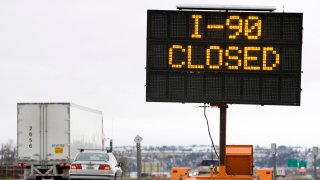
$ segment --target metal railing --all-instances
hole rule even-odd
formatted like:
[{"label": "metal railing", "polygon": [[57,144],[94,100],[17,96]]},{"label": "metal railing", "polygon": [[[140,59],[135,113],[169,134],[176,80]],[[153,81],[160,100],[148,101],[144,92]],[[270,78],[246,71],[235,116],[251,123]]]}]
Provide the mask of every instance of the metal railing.
[{"label": "metal railing", "polygon": [[23,170],[24,172],[23,168],[11,165],[4,165],[0,166],[0,179],[23,179]]}]

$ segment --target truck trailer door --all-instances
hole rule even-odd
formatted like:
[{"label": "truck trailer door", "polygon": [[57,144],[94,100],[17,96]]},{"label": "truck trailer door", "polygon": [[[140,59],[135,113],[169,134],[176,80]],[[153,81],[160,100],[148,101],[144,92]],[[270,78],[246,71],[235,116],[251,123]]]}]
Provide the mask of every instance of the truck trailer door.
[{"label": "truck trailer door", "polygon": [[23,160],[29,160],[40,161],[41,151],[41,135],[43,123],[42,120],[43,113],[42,115],[42,109],[41,105],[37,104],[24,104],[22,103],[17,105],[17,135],[18,155],[18,159]]},{"label": "truck trailer door", "polygon": [[69,138],[70,134],[69,130],[70,112],[70,105],[71,104],[68,103],[64,104],[47,104],[46,107],[46,135],[45,133],[46,139],[46,156],[47,154],[46,160],[51,161],[64,161],[69,159]]}]

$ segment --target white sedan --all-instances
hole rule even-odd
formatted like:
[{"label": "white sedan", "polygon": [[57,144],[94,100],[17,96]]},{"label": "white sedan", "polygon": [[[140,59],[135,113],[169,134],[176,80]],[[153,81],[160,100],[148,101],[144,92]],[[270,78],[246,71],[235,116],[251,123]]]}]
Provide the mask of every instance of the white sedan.
[{"label": "white sedan", "polygon": [[91,151],[93,150],[88,151],[82,150],[82,151],[78,153],[75,159],[72,163],[70,167],[69,174],[70,179],[110,179],[115,180],[120,179],[122,174],[121,165],[122,164],[118,163],[115,157],[111,152],[101,151]]}]

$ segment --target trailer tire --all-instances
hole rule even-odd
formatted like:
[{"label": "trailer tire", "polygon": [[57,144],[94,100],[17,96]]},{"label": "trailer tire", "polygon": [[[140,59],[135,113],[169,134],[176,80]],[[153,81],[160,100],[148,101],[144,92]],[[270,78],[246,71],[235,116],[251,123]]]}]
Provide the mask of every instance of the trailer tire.
[{"label": "trailer tire", "polygon": [[36,180],[36,178],[32,177],[25,177],[24,180]]}]

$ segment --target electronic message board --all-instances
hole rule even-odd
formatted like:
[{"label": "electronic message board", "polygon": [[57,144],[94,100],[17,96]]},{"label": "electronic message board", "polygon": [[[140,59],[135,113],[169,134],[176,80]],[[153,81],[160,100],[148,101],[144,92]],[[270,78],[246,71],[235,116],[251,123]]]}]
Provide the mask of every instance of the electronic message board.
[{"label": "electronic message board", "polygon": [[301,79],[302,23],[302,13],[247,12],[188,11],[148,10],[147,23],[147,64],[146,101],[155,102],[177,102],[245,104],[278,105],[300,105]]}]

